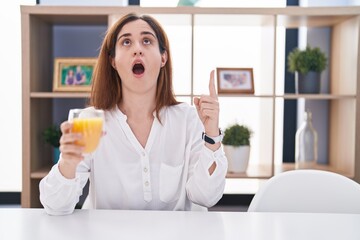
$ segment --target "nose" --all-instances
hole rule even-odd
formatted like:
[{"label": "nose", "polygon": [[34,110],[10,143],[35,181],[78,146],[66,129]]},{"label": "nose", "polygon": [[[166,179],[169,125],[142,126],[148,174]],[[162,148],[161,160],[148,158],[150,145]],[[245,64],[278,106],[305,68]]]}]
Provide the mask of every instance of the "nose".
[{"label": "nose", "polygon": [[140,51],[134,51],[134,56],[142,56],[143,55],[142,51],[138,50]]},{"label": "nose", "polygon": [[135,56],[139,55],[137,56],[142,56],[143,54],[141,46],[141,44],[135,44],[134,49],[134,51],[133,55]]}]

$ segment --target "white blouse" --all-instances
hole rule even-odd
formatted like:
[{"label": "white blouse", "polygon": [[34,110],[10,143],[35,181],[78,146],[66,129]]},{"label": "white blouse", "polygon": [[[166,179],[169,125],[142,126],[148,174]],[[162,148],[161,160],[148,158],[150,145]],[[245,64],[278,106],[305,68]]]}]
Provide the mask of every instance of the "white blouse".
[{"label": "white blouse", "polygon": [[[61,175],[57,164],[53,166],[48,175],[40,181],[40,200],[47,213],[54,215],[68,214],[72,213],[86,183],[90,177],[90,187],[89,194],[90,208],[103,209],[168,210],[191,210],[197,205],[210,207],[217,203],[222,196],[225,184],[225,177],[227,170],[227,160],[221,147],[215,153],[206,147],[201,137],[204,128],[197,114],[196,109],[185,103],[165,108],[160,112],[161,124],[155,116],[145,148],[141,146],[127,123],[127,117],[118,108],[105,112],[105,127],[106,135],[102,137],[99,145],[95,152],[88,156],[78,165],[75,179],[67,179]],[[214,161],[217,167],[211,176],[208,171]]]}]

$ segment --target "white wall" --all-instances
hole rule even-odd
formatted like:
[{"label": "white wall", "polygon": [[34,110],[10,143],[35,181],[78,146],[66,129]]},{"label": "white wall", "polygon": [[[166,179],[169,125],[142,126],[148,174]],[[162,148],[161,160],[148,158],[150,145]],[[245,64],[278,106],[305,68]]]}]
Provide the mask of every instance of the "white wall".
[{"label": "white wall", "polygon": [[0,63],[1,81],[2,85],[0,88],[0,131],[1,135],[0,142],[0,191],[21,191],[22,170],[21,157],[22,153],[21,122],[21,42],[20,8],[20,4],[33,4],[36,0],[14,0],[1,3],[0,14],[0,27],[1,31],[0,46]]}]

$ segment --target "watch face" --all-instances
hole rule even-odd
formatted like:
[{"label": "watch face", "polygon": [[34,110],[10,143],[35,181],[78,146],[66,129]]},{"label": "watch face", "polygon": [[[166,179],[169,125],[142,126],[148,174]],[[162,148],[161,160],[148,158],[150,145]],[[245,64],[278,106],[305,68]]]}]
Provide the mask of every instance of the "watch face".
[{"label": "watch face", "polygon": [[211,138],[205,135],[205,139],[204,137],[205,142],[209,143],[210,144],[215,144],[215,141]]}]

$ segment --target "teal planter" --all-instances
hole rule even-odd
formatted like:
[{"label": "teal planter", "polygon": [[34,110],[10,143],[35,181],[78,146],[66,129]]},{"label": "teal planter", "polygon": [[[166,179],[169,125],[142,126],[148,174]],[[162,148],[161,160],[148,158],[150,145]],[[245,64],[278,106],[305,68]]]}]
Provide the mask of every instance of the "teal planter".
[{"label": "teal planter", "polygon": [[59,148],[55,148],[54,146],[53,151],[53,162],[55,165],[58,161],[60,156],[60,152]]}]

